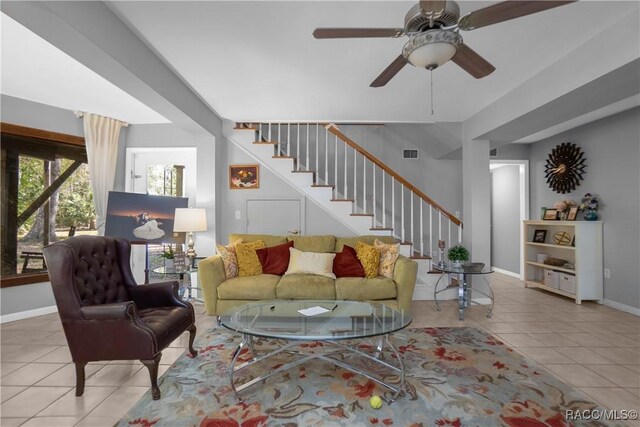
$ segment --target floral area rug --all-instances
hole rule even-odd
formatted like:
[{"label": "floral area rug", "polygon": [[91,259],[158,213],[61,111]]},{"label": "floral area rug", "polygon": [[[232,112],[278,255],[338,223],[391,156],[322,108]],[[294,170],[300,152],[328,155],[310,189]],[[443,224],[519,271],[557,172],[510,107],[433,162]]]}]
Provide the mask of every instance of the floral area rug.
[{"label": "floral area rug", "polygon": [[[391,392],[365,377],[317,359],[276,375],[243,391],[244,402],[237,403],[228,381],[227,366],[241,337],[221,327],[208,331],[198,339],[199,353],[194,359],[183,354],[161,378],[162,399],[153,402],[148,391],[116,426],[158,427],[162,426],[243,427],[274,426],[495,426],[499,425],[525,427],[536,426],[603,425],[595,422],[569,422],[564,419],[565,410],[579,411],[597,409],[597,405],[547,372],[537,367],[490,335],[473,328],[416,328],[403,330],[393,337],[403,358],[406,369],[405,393],[390,405]],[[282,354],[250,368],[235,380],[239,384],[291,360],[294,356]],[[387,374],[360,356],[360,367],[374,369],[389,383],[399,384],[400,379],[391,372]],[[274,340],[255,339],[256,354],[282,344]],[[372,409],[368,401],[372,395],[382,396],[383,404],[380,409]],[[381,357],[395,365],[393,353],[386,350]],[[250,360],[252,355],[244,349],[238,360]],[[307,343],[308,351],[324,343]]]}]

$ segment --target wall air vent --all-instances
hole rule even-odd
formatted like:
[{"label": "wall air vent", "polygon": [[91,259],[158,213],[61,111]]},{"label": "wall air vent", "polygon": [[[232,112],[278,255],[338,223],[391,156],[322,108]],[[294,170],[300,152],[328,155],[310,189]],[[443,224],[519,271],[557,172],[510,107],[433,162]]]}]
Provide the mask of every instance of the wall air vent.
[{"label": "wall air vent", "polygon": [[496,157],[498,156],[498,152],[497,148],[490,150],[490,157]]},{"label": "wall air vent", "polygon": [[419,151],[416,149],[407,149],[403,150],[403,158],[406,159],[418,159],[419,157]]}]

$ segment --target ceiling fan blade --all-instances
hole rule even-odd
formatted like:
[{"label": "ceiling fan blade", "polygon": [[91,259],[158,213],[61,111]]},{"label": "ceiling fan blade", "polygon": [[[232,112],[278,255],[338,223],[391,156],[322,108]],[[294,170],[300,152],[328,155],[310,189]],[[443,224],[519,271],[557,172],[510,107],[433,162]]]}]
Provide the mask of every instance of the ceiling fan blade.
[{"label": "ceiling fan blade", "polygon": [[370,87],[380,87],[384,86],[408,63],[404,56],[401,54],[375,79],[370,85]]},{"label": "ceiling fan blade", "polygon": [[446,0],[420,0],[419,4],[422,11],[428,14],[429,13],[437,14],[445,8],[446,4]]},{"label": "ceiling fan blade", "polygon": [[471,30],[506,21],[568,4],[577,1],[575,0],[549,1],[514,1],[508,0],[472,12],[460,18],[458,25],[461,30]]},{"label": "ceiling fan blade", "polygon": [[453,62],[477,79],[485,77],[495,71],[495,67],[466,45],[463,43],[458,50],[456,54],[452,59]]},{"label": "ceiling fan blade", "polygon": [[399,37],[404,35],[404,29],[392,28],[318,28],[314,30],[313,35],[316,39],[335,38],[361,38],[394,37]]}]

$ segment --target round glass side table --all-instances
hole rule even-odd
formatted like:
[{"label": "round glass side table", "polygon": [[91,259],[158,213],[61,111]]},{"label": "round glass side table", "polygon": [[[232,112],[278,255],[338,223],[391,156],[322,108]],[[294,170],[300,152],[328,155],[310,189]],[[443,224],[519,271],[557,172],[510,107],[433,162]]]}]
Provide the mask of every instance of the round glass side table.
[{"label": "round glass side table", "polygon": [[[489,282],[486,278],[488,274],[494,273],[492,269],[484,266],[480,269],[462,266],[460,267],[455,267],[451,265],[445,266],[434,266],[432,270],[442,273],[434,288],[434,300],[438,311],[441,311],[437,298],[438,294],[452,288],[458,288],[458,302],[459,320],[464,320],[464,311],[472,304],[483,305],[476,301],[473,301],[470,295],[473,292],[478,293],[490,299],[491,303],[487,317],[491,317],[494,305],[494,295]],[[481,278],[486,282],[487,288],[487,292],[468,285],[468,276],[472,276]],[[445,275],[448,277],[447,286],[439,290],[438,286],[441,280]],[[457,280],[457,285],[450,286],[452,276]]]}]

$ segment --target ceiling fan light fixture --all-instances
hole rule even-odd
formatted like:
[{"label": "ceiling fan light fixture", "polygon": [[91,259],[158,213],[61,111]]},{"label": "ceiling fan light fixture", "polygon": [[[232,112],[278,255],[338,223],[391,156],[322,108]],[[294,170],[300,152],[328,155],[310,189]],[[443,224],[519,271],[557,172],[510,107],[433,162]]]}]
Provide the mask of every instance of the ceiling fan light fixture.
[{"label": "ceiling fan light fixture", "polygon": [[403,55],[409,63],[419,68],[434,69],[442,65],[452,59],[463,42],[462,37],[456,32],[449,30],[432,29],[418,34],[410,38],[403,48]]}]

